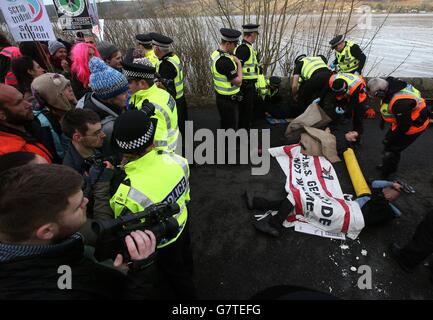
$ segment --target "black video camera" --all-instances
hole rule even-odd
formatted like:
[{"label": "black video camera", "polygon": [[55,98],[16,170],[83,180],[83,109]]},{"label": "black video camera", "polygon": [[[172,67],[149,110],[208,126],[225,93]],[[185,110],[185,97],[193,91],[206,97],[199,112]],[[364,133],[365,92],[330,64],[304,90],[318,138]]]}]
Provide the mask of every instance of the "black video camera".
[{"label": "black video camera", "polygon": [[116,164],[115,163],[116,160],[114,156],[105,156],[102,154],[98,154],[100,153],[93,155],[90,157],[85,159],[84,161],[87,165],[91,166],[93,165],[100,168],[105,168],[105,166],[104,161],[108,161],[112,164]]},{"label": "black video camera", "polygon": [[178,234],[179,226],[178,221],[172,216],[180,212],[180,208],[178,204],[174,203],[165,204],[164,202],[147,207],[144,211],[136,213],[125,211],[117,218],[113,220],[94,221],[92,224],[92,230],[96,233],[98,237],[95,249],[95,257],[98,261],[102,261],[115,258],[118,253],[122,254],[124,261],[128,262],[130,258],[125,242],[124,238],[133,231],[140,230],[149,230],[154,233],[158,246],[163,241],[169,240],[173,238]]}]

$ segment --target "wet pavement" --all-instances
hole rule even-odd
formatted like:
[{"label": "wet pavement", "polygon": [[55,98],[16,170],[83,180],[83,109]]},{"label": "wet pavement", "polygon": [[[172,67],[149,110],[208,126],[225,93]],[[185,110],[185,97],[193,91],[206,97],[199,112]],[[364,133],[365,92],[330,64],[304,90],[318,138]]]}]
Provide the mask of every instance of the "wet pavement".
[{"label": "wet pavement", "polygon": [[[400,168],[395,178],[404,179],[416,188],[416,193],[412,195],[403,194],[396,203],[403,213],[402,217],[385,225],[365,228],[356,240],[333,240],[300,233],[288,228],[281,237],[277,239],[257,232],[252,225],[253,215],[261,212],[247,210],[243,194],[248,187],[260,191],[268,197],[278,198],[284,196],[285,177],[276,161],[271,158],[271,168],[268,174],[263,176],[251,176],[251,165],[195,165],[191,167],[191,193],[190,216],[195,268],[195,281],[200,299],[247,299],[260,291],[273,286],[288,285],[304,287],[327,293],[343,299],[433,299],[433,286],[429,281],[430,269],[422,265],[412,274],[406,274],[389,258],[387,250],[390,243],[396,241],[402,244],[409,240],[416,227],[433,204],[433,128],[429,128],[418,140],[403,153]],[[357,152],[358,161],[367,179],[378,178],[378,173],[375,167],[380,161],[384,132],[379,129],[379,121],[375,120],[365,120],[365,132],[361,148]],[[206,99],[196,103],[190,103],[190,119],[194,121],[194,129],[205,128],[215,130],[220,122],[216,107]],[[270,126],[261,121],[257,127],[271,129],[271,147],[284,145],[283,135],[286,125]],[[357,284],[360,276],[355,269],[366,264],[372,269],[372,289],[359,289]],[[354,193],[344,162],[334,164],[344,193]]]}]

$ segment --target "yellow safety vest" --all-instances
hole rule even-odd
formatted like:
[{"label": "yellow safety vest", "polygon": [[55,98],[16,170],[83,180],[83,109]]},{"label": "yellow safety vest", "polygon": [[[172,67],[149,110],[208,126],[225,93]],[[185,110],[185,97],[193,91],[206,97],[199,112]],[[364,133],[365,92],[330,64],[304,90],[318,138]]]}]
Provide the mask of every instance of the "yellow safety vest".
[{"label": "yellow safety vest", "polygon": [[237,65],[232,56],[226,53],[216,50],[211,55],[212,63],[212,69],[211,69],[213,77],[214,87],[216,92],[222,95],[235,95],[240,91],[240,87],[235,86],[230,82],[226,76],[218,72],[216,68],[216,64],[218,60],[222,57],[226,57],[230,59],[234,65],[237,72]]},{"label": "yellow safety vest", "polygon": [[[426,102],[422,97],[420,91],[418,90],[409,83],[405,88],[394,94],[389,104],[387,103],[383,103],[380,110],[384,121],[392,123],[392,131],[397,127],[397,123],[395,115],[392,110],[393,105],[400,99],[413,99],[416,103],[416,107],[412,109],[411,117],[413,121],[417,120],[421,116],[421,112],[426,108]],[[424,124],[418,127],[412,125],[406,133],[408,135],[414,134],[418,133],[422,131],[427,127],[429,123],[429,119],[427,117],[424,121]]]},{"label": "yellow safety vest", "polygon": [[[248,60],[244,62],[242,70],[243,74],[243,79],[246,80],[257,80],[259,72],[259,68],[257,56],[257,52],[256,51],[251,44],[247,43],[242,43],[244,44],[248,47],[250,51],[250,55]],[[235,53],[236,55],[236,51],[239,47],[240,46],[236,47],[234,54]]]},{"label": "yellow safety vest", "polygon": [[345,47],[342,51],[342,52],[335,51],[336,57],[338,62],[339,70],[344,73],[352,73],[358,69],[360,62],[360,61],[353,56],[352,56],[350,48],[355,44],[351,41],[346,41],[346,43]]},{"label": "yellow safety vest", "polygon": [[[183,68],[179,57],[175,54],[171,55],[173,56],[167,56],[163,58],[163,61],[168,61],[175,67],[177,75],[176,76],[174,80],[175,87],[176,93],[176,99],[180,99],[184,94],[184,79]],[[156,65],[156,71],[159,73],[160,64],[161,62]]]},{"label": "yellow safety vest", "polygon": [[136,109],[140,110],[144,101],[147,100],[155,106],[155,114],[154,118],[158,119],[158,122],[154,139],[154,144],[157,150],[162,150],[172,152],[176,149],[179,133],[177,111],[176,103],[172,96],[168,92],[154,85],[146,90],[140,90],[133,94],[130,99],[130,103],[133,104]]},{"label": "yellow safety vest", "polygon": [[187,221],[188,214],[186,206],[190,199],[189,178],[189,168],[187,160],[177,154],[153,150],[138,159],[126,164],[125,169],[126,177],[119,187],[117,191],[110,200],[110,205],[116,217],[120,217],[125,208],[134,213],[140,212],[151,205],[158,203],[176,203],[180,206],[180,211],[175,217],[179,225],[179,230],[177,236],[171,239],[163,239],[158,247],[159,249],[175,242],[182,232]]},{"label": "yellow safety vest", "polygon": [[303,81],[306,81],[310,79],[314,73],[316,71],[323,68],[328,68],[327,64],[319,57],[307,57],[302,59],[303,65],[301,71],[301,77]]},{"label": "yellow safety vest", "polygon": [[153,49],[152,49],[148,51],[144,54],[144,57],[148,59],[152,64],[155,67],[157,67],[159,63],[159,59],[158,58],[155,54]]}]

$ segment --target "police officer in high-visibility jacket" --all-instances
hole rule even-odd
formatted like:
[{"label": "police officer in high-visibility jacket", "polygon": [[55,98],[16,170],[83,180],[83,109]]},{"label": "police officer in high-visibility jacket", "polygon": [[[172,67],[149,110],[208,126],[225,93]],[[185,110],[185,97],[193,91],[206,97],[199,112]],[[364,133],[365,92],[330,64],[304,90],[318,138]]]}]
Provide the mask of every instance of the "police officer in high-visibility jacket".
[{"label": "police officer in high-visibility jacket", "polygon": [[383,120],[381,128],[387,122],[391,124],[391,128],[387,133],[383,141],[384,147],[382,162],[377,168],[381,170],[384,178],[397,171],[401,152],[414,142],[425,130],[429,123],[430,116],[425,101],[418,90],[410,84],[392,77],[386,79],[376,78],[369,80],[367,87],[369,96],[380,99],[381,103],[381,112]]},{"label": "police officer in high-visibility jacket", "polygon": [[177,108],[179,128],[183,138],[185,135],[185,122],[188,118],[187,108],[187,104],[184,92],[184,76],[183,65],[178,55],[174,53],[172,48],[173,40],[166,36],[155,33],[151,33],[152,43],[154,47],[155,53],[159,60],[156,69],[158,75],[158,79],[163,81],[158,82],[159,86],[167,89],[168,92],[172,95],[176,102]]},{"label": "police officer in high-visibility jacket", "polygon": [[143,57],[148,59],[152,64],[155,68],[159,62],[158,58],[155,54],[152,43],[152,38],[150,34],[137,34],[135,37],[137,41],[137,46],[143,53]]},{"label": "police officer in high-visibility jacket", "polygon": [[338,66],[338,71],[345,73],[354,73],[360,75],[364,67],[366,61],[366,57],[359,46],[351,41],[346,41],[343,35],[338,35],[329,42],[333,50],[335,50],[336,59],[331,66],[333,67]]},{"label": "police officer in high-visibility jacket", "polygon": [[257,53],[253,46],[257,39],[259,33],[258,32],[260,25],[256,24],[246,24],[242,26],[243,30],[243,42],[235,49],[234,53],[242,63],[242,67],[243,79],[241,88],[242,100],[240,103],[239,122],[239,128],[249,129],[254,116],[254,103],[256,95],[256,84],[258,76],[261,72],[257,55]]},{"label": "police officer in high-visibility jacket", "polygon": [[340,124],[344,123],[344,119],[352,119],[352,129],[345,133],[346,141],[355,143],[360,141],[363,130],[363,121],[366,108],[365,103],[367,98],[365,81],[362,76],[351,74],[339,73],[331,75],[327,89],[324,94],[325,96],[329,91],[332,96],[331,102],[328,106],[326,103],[321,103],[323,109],[331,119]]},{"label": "police officer in high-visibility jacket", "polygon": [[179,136],[177,108],[174,98],[166,91],[158,87],[154,82],[156,69],[152,65],[146,58],[142,58],[134,59],[127,54],[123,62],[123,70],[124,74],[128,80],[130,90],[132,94],[129,100],[130,109],[136,109],[141,110],[144,103],[151,103],[155,109],[155,113],[154,117],[159,120],[159,124],[156,130],[154,145],[158,150],[162,150],[172,152],[176,150]]},{"label": "police officer in high-visibility jacket", "polygon": [[234,29],[220,28],[221,38],[220,47],[211,54],[211,69],[216,98],[216,102],[220,117],[221,125],[221,129],[238,129],[239,117],[240,89],[242,82],[242,66],[240,60],[232,54],[238,43],[241,32]]},{"label": "police officer in high-visibility jacket", "polygon": [[296,107],[292,108],[292,116],[297,116],[303,113],[314,100],[320,97],[321,93],[327,84],[331,73],[327,65],[327,59],[323,56],[312,56],[308,57],[304,54],[299,56],[295,60],[295,65],[292,80],[292,95],[293,99],[296,103]]},{"label": "police officer in high-visibility jacket", "polygon": [[187,204],[190,200],[189,177],[189,167],[186,159],[173,153],[155,150],[153,143],[154,136],[158,125],[158,120],[151,117],[151,110],[131,110],[119,116],[115,122],[113,132],[113,140],[127,162],[124,166],[126,176],[116,192],[110,201],[110,205],[117,218],[129,212],[136,213],[142,211],[148,206],[158,203],[177,203],[180,208],[179,213],[174,216],[179,224],[178,232],[175,237],[161,240],[158,245],[158,267],[162,275],[162,288],[171,288],[173,295],[165,289],[163,293],[165,298],[174,299],[195,299],[195,289],[192,279],[193,264],[190,246],[188,213]]}]

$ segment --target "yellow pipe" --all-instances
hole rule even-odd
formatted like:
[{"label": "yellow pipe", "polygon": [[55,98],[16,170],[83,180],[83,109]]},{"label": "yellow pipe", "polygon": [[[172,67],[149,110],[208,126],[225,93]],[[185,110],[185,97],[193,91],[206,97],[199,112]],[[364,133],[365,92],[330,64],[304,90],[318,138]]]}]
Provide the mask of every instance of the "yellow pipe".
[{"label": "yellow pipe", "polygon": [[361,196],[371,195],[371,191],[364,177],[356,157],[352,148],[348,148],[343,154],[346,165],[348,171],[357,197],[363,197]]}]

